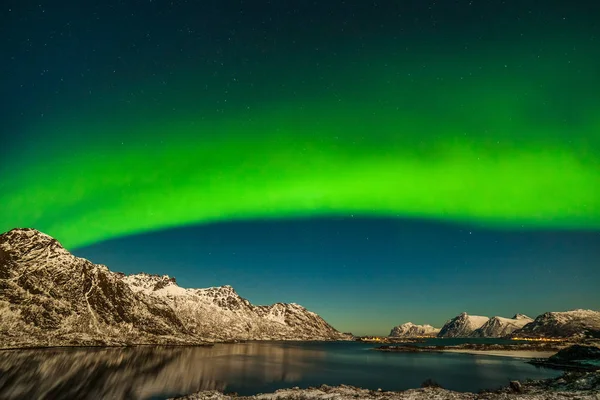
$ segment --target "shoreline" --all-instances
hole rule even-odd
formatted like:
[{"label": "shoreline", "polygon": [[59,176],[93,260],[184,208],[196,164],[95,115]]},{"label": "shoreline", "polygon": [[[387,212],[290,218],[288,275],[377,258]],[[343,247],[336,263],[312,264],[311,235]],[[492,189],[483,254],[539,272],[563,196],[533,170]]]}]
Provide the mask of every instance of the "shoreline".
[{"label": "shoreline", "polygon": [[565,347],[548,344],[539,344],[533,345],[529,343],[523,344],[500,345],[496,344],[474,344],[452,345],[446,346],[442,345],[432,346],[420,346],[408,343],[407,344],[391,345],[386,345],[373,348],[372,350],[391,353],[442,353],[465,354],[477,356],[507,357],[532,360],[533,359],[547,359]]},{"label": "shoreline", "polygon": [[137,344],[115,345],[63,345],[41,346],[31,346],[9,347],[0,347],[0,351],[36,350],[45,350],[68,349],[123,349],[128,348],[151,347],[213,347],[215,343],[187,344],[151,344]]},{"label": "shoreline", "polygon": [[557,353],[556,351],[540,350],[527,350],[523,349],[505,350],[485,350],[463,349],[449,349],[439,348],[431,349],[427,348],[411,349],[382,349],[376,348],[372,350],[391,353],[429,353],[464,354],[478,356],[511,357],[513,358],[528,359],[546,359]]},{"label": "shoreline", "polygon": [[213,390],[201,391],[179,397],[172,397],[167,400],[315,400],[431,400],[510,400],[514,399],[531,400],[596,400],[600,398],[600,370],[595,372],[581,373],[565,373],[559,377],[542,380],[525,382],[513,381],[507,382],[508,385],[496,390],[483,390],[477,393],[469,392],[457,392],[440,387],[432,381],[423,383],[421,388],[410,389],[398,391],[385,391],[381,389],[373,390],[348,385],[311,387],[302,389],[298,387],[282,389],[269,393],[263,393],[247,396],[239,396],[235,393],[229,394]]},{"label": "shoreline", "polygon": [[78,345],[74,344],[58,345],[38,345],[26,346],[4,347],[0,347],[0,351],[25,350],[65,349],[75,349],[120,348],[151,347],[212,347],[216,345],[259,343],[331,343],[338,342],[340,343],[355,342],[351,340],[315,340],[285,339],[242,339],[238,340],[214,341],[209,342],[187,343],[144,343],[122,344],[84,344]]},{"label": "shoreline", "polygon": [[500,357],[511,357],[516,358],[531,359],[548,358],[556,353],[555,351],[541,350],[538,351],[534,350],[480,350],[458,349],[447,349],[445,350],[441,350],[441,352],[446,353],[466,354],[475,355],[480,355]]}]

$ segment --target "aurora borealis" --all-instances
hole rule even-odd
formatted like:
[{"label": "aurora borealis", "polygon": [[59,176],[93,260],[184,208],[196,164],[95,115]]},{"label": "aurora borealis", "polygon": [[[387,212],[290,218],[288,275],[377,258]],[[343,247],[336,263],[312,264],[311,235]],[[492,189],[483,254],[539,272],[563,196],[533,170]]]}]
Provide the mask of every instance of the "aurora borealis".
[{"label": "aurora borealis", "polygon": [[8,79],[0,84],[10,103],[2,111],[0,174],[0,232],[18,226],[34,227],[59,239],[67,248],[74,249],[135,235],[176,228],[241,221],[292,221],[299,218],[366,218],[426,220],[430,223],[463,224],[493,231],[597,232],[600,228],[600,54],[599,5],[589,2],[479,1],[296,2],[292,5],[266,2],[120,1],[112,0],[81,5],[64,0],[52,3],[11,2],[2,10],[3,72]]}]

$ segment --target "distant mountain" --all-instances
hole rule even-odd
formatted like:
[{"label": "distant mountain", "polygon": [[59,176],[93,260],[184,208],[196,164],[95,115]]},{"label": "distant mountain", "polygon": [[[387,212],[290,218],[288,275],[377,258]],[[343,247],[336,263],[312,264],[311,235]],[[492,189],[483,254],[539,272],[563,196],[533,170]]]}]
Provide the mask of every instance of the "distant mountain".
[{"label": "distant mountain", "polygon": [[175,278],[142,274],[129,276],[111,271],[106,267],[72,255],[51,237],[32,229],[15,229],[0,235],[0,347],[75,345],[137,344],[141,343],[188,344],[214,340],[253,339],[331,340],[349,338],[331,327],[319,316],[298,305],[278,303],[271,306],[255,306],[241,297],[229,286],[205,289],[184,289],[176,285]]},{"label": "distant mountain", "polygon": [[430,325],[418,325],[408,322],[401,325],[394,327],[391,331],[389,335],[391,337],[421,337],[428,336],[435,337],[439,332],[441,330]]},{"label": "distant mountain", "polygon": [[459,337],[468,337],[472,335],[474,331],[482,327],[490,319],[484,316],[476,316],[468,315],[465,311],[459,315],[445,323],[438,334],[438,337],[454,338]]},{"label": "distant mountain", "polygon": [[600,338],[600,311],[578,309],[564,312],[547,312],[537,317],[533,322],[529,323],[522,328],[513,332],[512,337],[523,337],[572,338],[578,338],[589,337]]},{"label": "distant mountain", "polygon": [[508,335],[517,330],[522,328],[527,324],[534,320],[523,314],[516,314],[512,319],[496,316],[489,319],[484,325],[472,332],[471,337],[503,337]]}]

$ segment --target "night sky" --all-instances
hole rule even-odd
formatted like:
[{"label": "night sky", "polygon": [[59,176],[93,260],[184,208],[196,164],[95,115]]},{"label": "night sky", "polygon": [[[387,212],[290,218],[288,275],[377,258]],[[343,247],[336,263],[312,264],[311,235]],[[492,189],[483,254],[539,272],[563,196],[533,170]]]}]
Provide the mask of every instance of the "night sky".
[{"label": "night sky", "polygon": [[506,316],[581,308],[600,308],[600,64],[600,2],[552,0],[265,1],[217,0],[46,1],[8,0],[0,5],[0,94],[0,231],[31,226],[55,237],[76,254],[126,273],[142,271],[176,276],[181,286],[196,287],[230,284],[254,303],[297,302],[317,312],[339,330],[386,335],[392,326],[408,321],[438,325],[460,312]]}]

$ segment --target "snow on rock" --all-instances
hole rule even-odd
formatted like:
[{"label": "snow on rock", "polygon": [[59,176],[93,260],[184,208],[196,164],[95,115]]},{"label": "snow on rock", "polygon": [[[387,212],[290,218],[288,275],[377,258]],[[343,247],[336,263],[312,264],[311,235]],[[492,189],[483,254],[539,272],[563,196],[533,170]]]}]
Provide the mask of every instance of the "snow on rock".
[{"label": "snow on rock", "polygon": [[438,337],[468,337],[476,330],[482,327],[490,318],[483,316],[478,316],[468,315],[465,311],[456,317],[446,322],[438,334]]},{"label": "snow on rock", "polygon": [[174,277],[142,274],[128,276],[111,271],[106,267],[72,255],[51,237],[32,229],[14,229],[0,236],[0,347],[54,346],[59,345],[118,345],[142,343],[173,344],[197,344],[207,340],[258,339],[330,340],[347,338],[329,325],[320,317],[298,305],[278,303],[270,306],[255,306],[241,297],[229,286],[204,289],[185,289],[178,286]]},{"label": "snow on rock", "polygon": [[600,311],[579,309],[565,312],[548,312],[539,316],[532,322],[517,330],[511,334],[515,337],[537,337],[560,338],[578,338],[591,337],[600,338]]},{"label": "snow on rock", "polygon": [[428,336],[435,337],[439,332],[441,330],[430,325],[417,325],[410,322],[408,322],[401,325],[394,327],[391,331],[389,335],[391,337],[424,337]]},{"label": "snow on rock", "polygon": [[226,395],[218,391],[201,391],[194,394],[176,398],[171,400],[310,400],[485,400],[597,400],[600,396],[600,376],[597,372],[583,375],[571,376],[566,374],[559,378],[523,383],[516,381],[512,382],[509,386],[496,391],[490,391],[477,393],[457,392],[437,387],[429,387],[399,391],[370,390],[351,386],[343,385],[333,387],[325,385],[315,388],[299,389],[301,388],[282,389],[272,393],[259,394],[254,396],[244,396]]},{"label": "snow on rock", "polygon": [[412,389],[401,392],[393,392],[375,391],[344,385],[333,387],[324,385],[318,388],[299,389],[299,388],[277,390],[276,392],[242,397],[226,395],[217,391],[205,391],[169,400],[282,400],[286,399],[293,400],[374,400],[378,399],[383,400],[449,400],[453,399],[462,400],[474,400],[478,397],[472,393],[459,393],[437,388]]},{"label": "snow on rock", "polygon": [[473,331],[470,336],[475,337],[503,337],[508,335],[517,330],[522,328],[527,324],[534,320],[522,314],[517,314],[512,319],[496,316],[491,318],[483,325],[479,328]]},{"label": "snow on rock", "polygon": [[213,287],[204,289],[185,289],[178,286],[173,278],[144,274],[124,276],[123,281],[129,284],[134,292],[142,292],[167,303],[179,316],[188,330],[206,339],[215,340],[273,339],[282,340],[290,339],[299,340],[321,340],[346,339],[347,337],[341,334],[325,322],[321,317],[299,305],[279,303],[268,306],[257,306],[238,295],[232,286]]},{"label": "snow on rock", "polygon": [[533,321],[533,319],[528,316],[524,314],[517,313],[511,318],[514,320],[528,320]]}]

